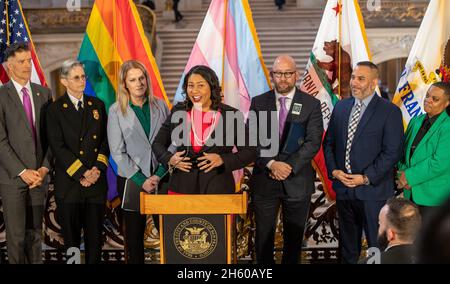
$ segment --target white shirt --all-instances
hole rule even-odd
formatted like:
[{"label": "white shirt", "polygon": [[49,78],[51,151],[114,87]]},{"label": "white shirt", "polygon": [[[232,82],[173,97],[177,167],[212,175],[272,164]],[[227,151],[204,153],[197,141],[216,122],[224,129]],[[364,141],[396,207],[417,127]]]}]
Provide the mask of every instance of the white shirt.
[{"label": "white shirt", "polygon": [[68,91],[67,93],[76,110],[78,111],[78,102],[81,101],[82,105],[80,105],[84,108],[83,96],[79,99],[78,99],[70,94]]},{"label": "white shirt", "polygon": [[22,104],[23,106],[23,96],[22,89],[25,87],[28,91],[28,92],[30,99],[32,108],[32,112],[33,124],[35,124],[35,108],[33,96],[32,92],[31,87],[30,81],[29,80],[25,86],[23,86],[15,81],[11,78],[11,80],[18,94]]},{"label": "white shirt", "polygon": [[[295,86],[285,97],[288,98],[285,100],[285,104],[286,108],[288,111],[289,112],[296,90]],[[279,117],[279,114],[281,107],[280,103],[279,98],[284,96],[276,92],[276,90],[275,89],[276,103],[277,113],[277,117]]]},{"label": "white shirt", "polygon": [[[288,94],[284,96],[284,97],[288,98],[285,101],[285,105],[288,112],[288,114],[296,91],[296,87],[294,87]],[[276,102],[277,114],[278,119],[281,107],[280,103],[279,98],[283,96],[284,95],[279,94],[275,89]],[[272,160],[267,163],[266,167],[270,169],[270,168],[272,164],[275,160]]]}]

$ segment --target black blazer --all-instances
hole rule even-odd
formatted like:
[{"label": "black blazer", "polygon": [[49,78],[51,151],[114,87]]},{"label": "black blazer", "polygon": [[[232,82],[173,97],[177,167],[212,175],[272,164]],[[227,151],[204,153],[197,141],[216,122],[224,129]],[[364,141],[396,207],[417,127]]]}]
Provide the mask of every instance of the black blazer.
[{"label": "black blazer", "polygon": [[[401,111],[397,106],[375,94],[362,116],[356,130],[350,154],[350,158],[353,174],[363,174],[368,176],[371,185],[362,185],[354,189],[349,189],[336,179],[333,179],[333,189],[335,190],[337,199],[351,199],[355,197],[360,200],[386,200],[394,195],[394,168],[402,154],[403,135],[404,131]],[[345,171],[345,155],[350,115],[355,100],[353,97],[338,102],[333,111],[323,145],[325,159],[329,176],[332,177],[333,170],[338,169]]]},{"label": "black blazer", "polygon": [[[199,153],[195,153],[191,146],[185,144],[181,145],[176,145],[176,152],[187,150],[187,156],[193,159],[202,156],[204,152],[219,154],[224,161],[223,165],[207,173],[201,171],[194,167],[188,173],[175,169],[170,178],[168,188],[175,192],[187,194],[228,194],[235,193],[235,185],[232,171],[240,169],[253,162],[256,158],[256,147],[250,147],[248,141],[248,128],[243,118],[234,120],[228,122],[226,118],[230,115],[235,115],[240,111],[225,104],[220,104],[219,109],[221,114],[218,126],[223,124],[223,129],[222,133],[218,133],[219,128],[215,127],[211,137],[217,137],[222,136],[224,142],[228,140],[232,143],[227,143],[222,146],[214,144],[207,147],[208,140]],[[171,136],[175,128],[180,129],[185,121],[186,108],[184,103],[180,103],[173,107],[170,115],[166,120],[160,129],[152,145],[152,149],[158,160],[162,164],[167,165],[173,153],[167,149],[172,145]],[[238,138],[235,131],[232,131],[231,126],[236,130],[240,126],[245,128],[245,140],[244,146],[238,146]],[[185,118],[172,123],[172,118],[176,112]],[[232,153],[233,146],[237,147],[238,152]],[[190,131],[187,135],[183,133],[190,140]]]},{"label": "black blazer", "polygon": [[[416,264],[415,250],[413,244],[406,244],[394,246],[381,253],[380,258],[380,264]],[[360,264],[367,264],[371,257],[367,257],[358,262]]]},{"label": "black blazer", "polygon": [[[259,147],[259,155],[250,182],[252,194],[260,196],[271,196],[283,194],[282,187],[290,198],[300,199],[308,198],[314,191],[314,185],[315,173],[310,163],[319,150],[323,134],[323,123],[320,105],[320,101],[309,95],[300,91],[297,89],[293,98],[284,129],[284,133],[280,142],[277,154],[269,157],[265,157],[261,156],[261,150],[269,147]],[[253,98],[251,102],[250,111],[256,112],[258,119],[258,129],[267,125],[268,138],[275,134],[279,140],[278,125],[276,133],[270,133],[272,123],[278,124],[278,120],[272,121],[269,114],[264,121],[257,114],[261,112],[276,112],[276,96],[273,90]],[[280,153],[286,138],[286,134],[289,124],[293,122],[302,124],[305,129],[305,137],[303,143],[298,151],[289,155]],[[269,177],[269,171],[266,165],[271,159],[286,162],[291,166],[293,170],[292,174],[285,180],[281,182],[273,179]],[[299,115],[292,112],[293,108],[295,104],[302,104],[301,110]],[[261,145],[260,141],[257,145]]]},{"label": "black blazer", "polygon": [[[106,171],[108,163],[109,151],[106,132],[107,122],[107,118],[104,103],[97,98],[84,95],[84,112],[82,118],[78,113],[75,107],[66,93],[51,105],[48,110],[47,131],[50,146],[55,159],[55,195],[60,198],[70,202],[78,202],[82,197],[101,196],[106,197],[107,188]],[[87,188],[81,186],[79,181],[85,171],[90,169],[95,165],[101,172],[100,178],[95,184]]]}]

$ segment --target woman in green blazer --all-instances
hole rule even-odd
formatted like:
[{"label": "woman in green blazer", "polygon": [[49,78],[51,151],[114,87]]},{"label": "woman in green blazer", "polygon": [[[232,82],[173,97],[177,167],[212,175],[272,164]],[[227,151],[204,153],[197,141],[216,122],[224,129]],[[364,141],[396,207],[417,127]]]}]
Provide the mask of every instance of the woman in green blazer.
[{"label": "woman in green blazer", "polygon": [[413,200],[423,212],[430,207],[440,206],[450,195],[450,118],[445,110],[449,106],[450,100],[450,84],[439,82],[433,84],[427,92],[424,104],[424,109],[426,113],[412,119],[409,124],[405,135],[404,152],[403,159],[399,162],[398,167],[399,171],[397,184],[398,188],[404,188],[404,194],[405,198]]}]

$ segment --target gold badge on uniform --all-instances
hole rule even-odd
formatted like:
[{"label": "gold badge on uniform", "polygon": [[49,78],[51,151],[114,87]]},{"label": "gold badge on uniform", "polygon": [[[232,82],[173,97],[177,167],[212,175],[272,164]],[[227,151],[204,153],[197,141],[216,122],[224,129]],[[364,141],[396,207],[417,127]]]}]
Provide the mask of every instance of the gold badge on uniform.
[{"label": "gold badge on uniform", "polygon": [[68,106],[65,102],[63,105],[63,108],[67,108]]},{"label": "gold badge on uniform", "polygon": [[99,114],[98,110],[93,110],[93,116],[95,120],[98,120],[99,118]]}]

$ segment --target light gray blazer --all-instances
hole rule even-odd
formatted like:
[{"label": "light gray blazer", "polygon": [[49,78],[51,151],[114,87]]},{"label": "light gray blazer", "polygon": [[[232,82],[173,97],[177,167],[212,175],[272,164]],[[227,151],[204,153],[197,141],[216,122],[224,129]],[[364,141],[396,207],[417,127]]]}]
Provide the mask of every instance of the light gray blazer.
[{"label": "light gray blazer", "polygon": [[168,116],[169,111],[164,101],[156,98],[156,106],[149,103],[150,111],[150,134],[148,138],[139,120],[129,105],[125,116],[123,115],[117,102],[112,105],[109,110],[107,129],[108,141],[111,155],[117,166],[118,175],[126,178],[130,178],[140,170],[147,177],[151,176],[151,169],[156,170],[158,162],[151,148],[153,141],[161,126]]}]

